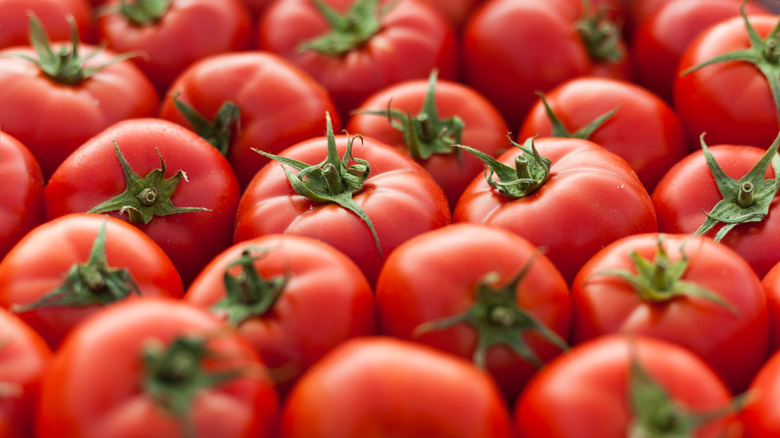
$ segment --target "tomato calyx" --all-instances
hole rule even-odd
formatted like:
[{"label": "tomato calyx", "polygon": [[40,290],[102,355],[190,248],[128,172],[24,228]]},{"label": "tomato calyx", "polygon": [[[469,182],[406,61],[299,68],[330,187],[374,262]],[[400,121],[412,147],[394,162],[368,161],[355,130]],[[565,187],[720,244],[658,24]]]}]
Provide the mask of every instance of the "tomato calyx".
[{"label": "tomato calyx", "polygon": [[119,13],[129,21],[133,26],[146,26],[158,23],[170,8],[172,4],[172,0],[136,0],[129,2],[126,0],[120,0],[119,4],[114,7],[100,11],[101,15],[109,13]]},{"label": "tomato calyx", "polygon": [[[695,234],[705,234],[719,223],[723,224],[714,237],[715,241],[721,241],[729,231],[739,224],[762,221],[769,214],[769,208],[780,188],[780,156],[778,156],[778,147],[780,143],[780,135],[774,140],[772,144],[751,170],[740,179],[736,180],[726,175],[710,152],[704,140],[704,134],[701,135],[700,141],[706,162],[715,180],[723,199],[717,203],[709,213],[705,213],[707,217],[700,227],[696,230]],[[771,162],[776,178],[770,179],[764,179],[765,174]]]},{"label": "tomato calyx", "polygon": [[[297,175],[285,167],[284,171],[294,191],[298,194],[318,203],[335,203],[357,215],[370,228],[378,253],[382,254],[379,239],[371,220],[359,204],[353,199],[353,195],[361,190],[370,173],[370,165],[368,161],[356,158],[352,154],[353,145],[356,138],[362,140],[360,135],[349,137],[345,153],[343,158],[339,158],[330,115],[326,112],[327,157],[320,163],[312,165],[288,158],[272,154],[256,149],[252,149],[262,155],[299,171]],[[355,164],[349,164],[351,159]]]},{"label": "tomato calyx", "polygon": [[[512,140],[508,134],[509,141],[524,152],[515,157],[514,168],[503,163],[479,150],[463,145],[454,145],[454,147],[464,149],[481,160],[488,167],[485,178],[488,184],[504,196],[511,198],[521,198],[529,196],[546,183],[550,174],[551,160],[540,155],[536,149],[534,142],[535,137],[527,138],[522,146]],[[493,179],[494,174],[499,180]]]},{"label": "tomato calyx", "polygon": [[177,207],[173,205],[171,199],[181,179],[187,180],[185,172],[180,169],[174,176],[165,179],[166,167],[160,151],[155,149],[160,159],[160,168],[152,170],[143,178],[131,170],[120,150],[115,138],[113,142],[117,157],[122,167],[125,178],[126,187],[124,192],[110,199],[91,208],[87,213],[105,213],[112,212],[127,213],[131,223],[138,224],[148,224],[156,216],[161,216],[199,211],[211,211],[207,208],[195,207]]},{"label": "tomato calyx", "polygon": [[589,140],[590,136],[606,122],[610,118],[617,112],[617,107],[602,114],[585,126],[572,133],[568,130],[557,115],[550,106],[544,93],[538,91],[537,95],[539,95],[552,129],[551,133],[552,137],[565,138],[575,138]]},{"label": "tomato calyx", "polygon": [[627,270],[605,270],[594,273],[593,275],[609,275],[618,277],[629,283],[643,301],[654,303],[665,303],[680,297],[699,297],[720,305],[734,315],[738,314],[737,309],[728,301],[721,296],[693,282],[687,281],[682,279],[688,269],[689,261],[686,254],[683,250],[684,242],[681,246],[680,251],[681,257],[675,262],[671,261],[664,247],[664,234],[659,234],[657,240],[657,251],[652,261],[644,258],[633,250],[629,251],[629,256],[633,262],[636,273],[632,273]]},{"label": "tomato calyx", "polygon": [[576,23],[576,29],[591,59],[596,62],[601,63],[612,63],[621,61],[625,54],[620,50],[619,45],[622,34],[621,28],[612,20],[606,15],[607,11],[606,7],[599,7],[594,11],[589,0],[584,0],[583,3],[584,10],[583,15]]},{"label": "tomato calyx", "polygon": [[414,117],[409,113],[391,109],[392,99],[388,104],[386,110],[367,110],[359,111],[360,114],[385,115],[392,126],[403,134],[404,141],[412,157],[419,160],[426,160],[435,154],[450,154],[454,151],[460,156],[460,149],[454,149],[450,146],[460,143],[464,126],[462,119],[456,115],[447,119],[440,119],[438,113],[435,101],[435,89],[438,71],[434,69],[429,76],[429,87],[420,112]]},{"label": "tomato calyx", "polygon": [[240,108],[234,103],[230,101],[224,102],[211,122],[195,109],[179,99],[180,92],[175,92],[172,97],[173,102],[177,109],[188,121],[198,135],[206,140],[216,148],[223,156],[227,156],[232,138],[232,127],[240,125]]},{"label": "tomato calyx", "polygon": [[134,280],[131,273],[126,267],[118,268],[113,268],[108,265],[105,249],[106,241],[106,220],[104,220],[93,244],[88,260],[83,263],[74,264],[67,273],[63,284],[38,300],[28,304],[19,304],[11,306],[11,310],[16,313],[20,313],[42,308],[99,305],[107,305],[125,299],[132,293],[141,295],[140,289]]},{"label": "tomato calyx", "polygon": [[496,272],[489,273],[477,282],[475,290],[475,303],[463,313],[423,323],[414,328],[412,335],[416,337],[428,331],[441,330],[463,323],[471,325],[477,331],[477,345],[473,354],[473,362],[480,368],[485,368],[487,351],[494,346],[503,345],[515,352],[526,361],[539,368],[543,366],[543,362],[522,337],[525,332],[535,332],[563,351],[569,348],[565,340],[539,320],[533,314],[517,305],[517,288],[532,266],[539,253],[538,250],[514,276],[504,283],[499,285],[500,277]]},{"label": "tomato calyx", "polygon": [[[224,283],[226,291],[226,296],[214,305],[211,310],[217,313],[225,313],[231,326],[237,326],[247,319],[254,317],[261,317],[269,312],[282,294],[290,277],[289,275],[280,275],[269,278],[262,277],[255,267],[255,261],[267,254],[268,249],[248,247],[242,253],[241,257],[229,264],[225,270],[224,277]],[[236,267],[240,267],[238,272],[234,272]]]},{"label": "tomato calyx", "polygon": [[305,41],[299,45],[298,51],[303,52],[309,50],[315,51],[323,55],[337,57],[359,48],[365,44],[382,29],[382,17],[394,4],[385,9],[379,9],[378,0],[357,0],[345,13],[341,14],[331,8],[321,0],[311,0],[330,26],[330,31],[318,37]]}]

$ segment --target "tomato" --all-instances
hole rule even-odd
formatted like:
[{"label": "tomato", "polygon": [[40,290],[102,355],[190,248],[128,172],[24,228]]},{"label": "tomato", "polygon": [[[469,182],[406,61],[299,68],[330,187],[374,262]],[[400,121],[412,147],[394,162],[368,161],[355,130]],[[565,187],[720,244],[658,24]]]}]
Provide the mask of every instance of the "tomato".
[{"label": "tomato", "polygon": [[346,127],[347,132],[373,138],[394,147],[415,159],[425,170],[429,172],[445,192],[452,208],[465,188],[484,169],[481,161],[469,154],[463,154],[451,144],[462,144],[471,145],[491,156],[496,156],[506,148],[506,136],[508,129],[497,109],[483,96],[468,86],[452,81],[437,81],[437,72],[433,71],[428,80],[411,80],[389,86],[373,94],[355,110]]},{"label": "tomato", "polygon": [[227,161],[213,146],[193,132],[175,123],[156,118],[137,118],[116,123],[87,141],[59,167],[46,186],[44,200],[46,218],[50,219],[74,212],[106,213],[132,223],[155,241],[169,256],[179,272],[186,287],[209,261],[232,243],[232,226],[240,195],[238,182]]},{"label": "tomato", "polygon": [[[671,106],[657,96],[636,84],[611,78],[579,77],[565,82],[557,86],[534,104],[524,121],[519,132],[518,139],[524,139],[534,135],[545,136],[581,136],[588,139],[625,159],[636,173],[649,193],[665,173],[689,152],[687,139],[681,123]],[[615,112],[588,135],[585,131],[596,119],[611,111]],[[547,105],[563,127],[563,133],[547,113]]]},{"label": "tomato", "polygon": [[362,438],[371,436],[417,438],[443,437],[454,438],[508,438],[510,433],[508,412],[497,387],[488,375],[464,359],[420,344],[391,337],[359,337],[343,343],[313,366],[293,389],[280,414],[280,438]]},{"label": "tomato", "polygon": [[485,0],[422,0],[422,2],[429,4],[435,8],[444,15],[455,30],[459,31],[465,22],[478,5],[482,3]]},{"label": "tomato", "polygon": [[429,5],[416,0],[323,0],[315,2],[310,0],[288,0],[270,4],[259,22],[256,47],[279,54],[305,70],[326,87],[339,109],[341,120],[347,120],[350,111],[358,106],[372,93],[391,84],[410,79],[425,78],[434,67],[438,69],[442,79],[455,79],[457,72],[456,34],[443,15]]},{"label": "tomato", "polygon": [[49,38],[54,41],[66,41],[70,39],[71,33],[71,25],[68,21],[70,17],[76,25],[78,33],[85,39],[89,39],[92,33],[91,18],[91,6],[88,0],[0,0],[0,48],[24,45],[28,44],[29,27],[28,14],[32,13],[41,21],[48,34]]},{"label": "tomato", "polygon": [[31,328],[16,316],[4,309],[0,309],[0,331],[2,338],[0,345],[0,436],[7,438],[24,438],[33,436],[35,417],[35,406],[38,401],[41,381],[52,356],[51,351],[43,339]]},{"label": "tomato", "polygon": [[360,270],[351,259],[331,246],[306,237],[285,234],[264,236],[237,243],[217,256],[202,272],[188,289],[184,300],[222,316],[251,342],[269,367],[280,393],[284,395],[307,369],[334,347],[347,339],[376,333],[374,297],[370,286]]},{"label": "tomato", "polygon": [[38,437],[113,437],[117,438],[190,436],[251,437],[269,437],[270,425],[277,410],[278,398],[265,366],[250,344],[207,312],[179,300],[158,298],[146,298],[124,302],[106,309],[83,322],[67,339],[53,361],[41,385],[41,400],[37,414]]},{"label": "tomato", "polygon": [[35,228],[22,239],[0,263],[0,306],[13,311],[43,337],[52,349],[57,349],[70,330],[86,317],[113,303],[139,295],[182,297],[184,292],[180,276],[169,258],[156,243],[138,229],[120,220],[100,215],[84,214],[70,214],[47,222]]},{"label": "tomato", "polygon": [[742,399],[731,400],[731,394],[722,381],[707,364],[688,350],[670,342],[642,336],[611,335],[602,337],[574,347],[566,354],[558,357],[535,376],[517,402],[514,415],[517,436],[524,438],[564,438],[673,437],[739,437],[739,428],[734,413]]},{"label": "tomato", "polygon": [[[207,139],[211,138],[227,157],[242,187],[246,188],[253,175],[270,160],[252,150],[256,148],[275,154],[293,144],[322,134],[322,117],[325,112],[332,112],[335,131],[341,127],[333,101],[325,88],[301,69],[280,57],[267,52],[253,51],[211,55],[187,67],[173,83],[161,106],[160,117],[196,130]],[[203,119],[190,120],[179,108],[177,100],[201,115]],[[238,117],[225,120],[225,104],[235,106]]]},{"label": "tomato", "polygon": [[35,158],[27,148],[19,141],[4,132],[0,131],[0,188],[0,260],[25,234],[44,220],[43,205],[44,181],[40,166]]},{"label": "tomato", "polygon": [[420,342],[473,360],[493,376],[508,402],[514,402],[523,387],[537,369],[567,348],[571,318],[571,305],[568,286],[555,266],[525,239],[507,230],[485,225],[459,223],[421,234],[403,243],[387,259],[380,273],[376,288],[376,293],[381,333]]},{"label": "tomato", "polygon": [[649,195],[627,162],[615,154],[590,141],[576,138],[529,138],[522,147],[518,144],[487,164],[492,169],[483,177],[477,177],[467,188],[453,211],[452,222],[482,223],[507,229],[527,239],[536,246],[545,248],[545,254],[561,272],[569,284],[583,264],[602,247],[621,237],[642,232],[653,232],[657,229],[654,209]]},{"label": "tomato", "polygon": [[780,432],[780,425],[777,414],[777,399],[780,394],[780,368],[780,355],[776,351],[768,358],[752,381],[748,390],[749,398],[747,403],[741,413],[740,418],[744,428],[744,438],[755,438],[775,436]]},{"label": "tomato", "polygon": [[112,50],[119,52],[141,51],[145,56],[132,59],[151,80],[161,95],[179,74],[192,63],[207,56],[225,52],[246,50],[250,48],[251,32],[251,16],[241,0],[151,0],[143,2],[127,2],[123,0],[111,0],[102,5],[110,12],[99,15],[95,23],[98,32]]},{"label": "tomato", "polygon": [[[157,113],[159,98],[148,78],[128,59],[117,62],[121,56],[110,50],[100,50],[94,46],[74,41],[69,45],[64,43],[48,44],[39,21],[31,17],[31,25],[37,38],[35,46],[18,46],[0,50],[0,124],[2,130],[22,142],[33,154],[40,165],[46,181],[67,156],[91,137],[112,124],[124,119],[151,116]],[[64,54],[62,58],[47,56],[49,50]],[[40,60],[35,63],[25,57]]]},{"label": "tomato", "polygon": [[443,191],[426,171],[407,156],[385,144],[367,137],[334,135],[331,123],[327,117],[327,136],[310,139],[287,148],[280,155],[258,172],[241,197],[236,216],[234,243],[268,234],[289,233],[318,239],[333,246],[347,255],[358,265],[373,287],[385,257],[407,239],[450,223],[450,211]]},{"label": "tomato", "polygon": [[772,267],[762,279],[761,282],[766,296],[767,302],[770,328],[769,333],[769,356],[780,350],[780,260],[776,265]]}]

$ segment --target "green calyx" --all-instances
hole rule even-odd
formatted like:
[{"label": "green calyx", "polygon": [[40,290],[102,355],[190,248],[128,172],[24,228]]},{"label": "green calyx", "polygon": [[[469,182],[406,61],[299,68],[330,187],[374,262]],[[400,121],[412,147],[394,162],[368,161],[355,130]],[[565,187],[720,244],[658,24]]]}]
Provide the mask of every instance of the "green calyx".
[{"label": "green calyx", "polygon": [[[263,316],[271,310],[283,292],[289,279],[289,275],[281,275],[266,279],[259,274],[255,266],[256,261],[267,254],[266,249],[248,247],[242,253],[241,257],[229,264],[224,273],[224,283],[227,295],[210,309],[215,312],[223,312],[227,315],[229,323],[233,326],[237,326],[249,318]],[[236,267],[240,269],[236,272]]]},{"label": "green calyx", "polygon": [[[527,138],[522,146],[512,140],[508,134],[509,141],[523,152],[515,158],[515,167],[507,166],[489,155],[470,147],[462,145],[455,145],[455,147],[465,150],[480,159],[487,166],[486,177],[487,183],[503,195],[510,198],[523,198],[532,194],[547,182],[550,173],[551,161],[538,153],[534,144],[534,137]],[[494,174],[499,180],[494,179]]]},{"label": "green calyx", "polygon": [[699,297],[713,302],[727,309],[730,313],[737,315],[737,309],[729,302],[719,295],[694,283],[682,279],[687,270],[689,263],[688,259],[682,247],[684,243],[680,247],[681,258],[672,264],[663,246],[664,237],[660,233],[657,239],[657,251],[652,261],[645,259],[633,250],[629,251],[629,256],[632,260],[636,270],[635,274],[625,270],[606,270],[595,273],[594,275],[610,275],[619,277],[629,283],[634,289],[642,300],[651,303],[664,303],[680,297]]},{"label": "green calyx", "polygon": [[[726,175],[712,155],[704,141],[703,133],[700,140],[705,159],[723,199],[717,203],[709,213],[705,213],[707,217],[702,225],[696,230],[695,234],[705,234],[718,224],[723,223],[722,227],[718,230],[714,239],[718,241],[722,240],[730,230],[739,224],[762,221],[768,214],[769,208],[780,188],[780,157],[777,152],[780,144],[780,134],[773,142],[766,152],[749,172],[740,179],[736,180]],[[775,175],[774,179],[765,179],[765,174],[771,162]]]},{"label": "green calyx", "polygon": [[136,0],[129,2],[126,0],[121,0],[116,11],[120,13],[132,24],[136,26],[146,26],[154,24],[160,21],[172,5],[172,0]]},{"label": "green calyx", "polygon": [[619,45],[622,35],[622,31],[619,25],[618,25],[606,15],[607,10],[603,5],[594,11],[590,0],[582,0],[584,11],[583,15],[575,25],[581,40],[585,46],[591,59],[597,62],[619,62],[624,58],[624,54],[620,49]]},{"label": "green calyx", "polygon": [[382,17],[394,4],[384,10],[380,10],[377,0],[357,0],[344,14],[340,14],[331,8],[321,0],[311,0],[329,24],[330,31],[321,36],[305,41],[299,45],[298,52],[312,50],[327,56],[340,56],[359,48],[369,41],[373,36],[381,30],[382,24]]},{"label": "green calyx", "polygon": [[111,199],[97,205],[87,212],[92,213],[103,213],[114,212],[127,213],[130,221],[135,224],[148,224],[154,217],[198,211],[210,211],[206,208],[194,207],[177,207],[173,205],[171,199],[179,183],[183,178],[186,182],[186,174],[181,169],[173,176],[169,178],[164,178],[166,171],[165,162],[157,149],[157,153],[160,159],[161,167],[153,170],[143,178],[132,171],[121,152],[115,139],[114,140],[115,151],[124,172],[126,187],[124,192]]},{"label": "green calyx", "polygon": [[107,305],[125,299],[132,293],[142,295],[130,272],[126,267],[120,268],[112,268],[108,264],[105,252],[106,238],[106,221],[105,219],[94,242],[88,261],[84,263],[74,264],[67,273],[64,283],[38,300],[29,304],[12,306],[11,311],[19,313],[42,308],[99,305]]},{"label": "green calyx", "polygon": [[588,140],[594,132],[598,129],[610,118],[617,112],[617,108],[609,111],[599,116],[587,125],[572,133],[568,130],[557,115],[550,106],[543,92],[536,93],[540,98],[545,110],[547,116],[552,126],[551,136],[561,138],[575,138]]},{"label": "green calyx", "polygon": [[[378,253],[382,254],[379,239],[371,220],[365,212],[353,199],[353,195],[361,190],[370,173],[370,165],[368,161],[356,158],[351,154],[355,138],[363,139],[358,135],[349,138],[347,147],[343,159],[339,158],[330,115],[326,112],[327,132],[327,157],[320,163],[312,165],[295,160],[271,154],[255,149],[257,153],[298,170],[298,174],[292,173],[289,169],[285,168],[286,175],[292,187],[296,193],[318,203],[335,203],[357,215],[370,228]],[[351,159],[356,164],[349,164]]]},{"label": "green calyx", "polygon": [[191,106],[186,104],[178,98],[180,93],[177,92],[172,95],[172,100],[177,109],[190,123],[198,135],[206,140],[211,144],[224,156],[227,156],[232,138],[232,127],[240,124],[240,109],[237,105],[230,101],[224,102],[211,122]]},{"label": "green calyx", "polygon": [[461,149],[453,149],[452,146],[461,142],[462,132],[464,128],[464,123],[457,115],[443,120],[439,118],[435,100],[435,90],[438,72],[434,69],[429,76],[429,87],[422,108],[416,116],[397,110],[391,110],[389,101],[386,110],[365,110],[358,113],[386,116],[390,124],[401,133],[412,157],[419,160],[426,160],[435,154],[450,154],[454,151],[459,154]]},{"label": "green calyx", "polygon": [[537,333],[563,351],[568,349],[567,342],[528,311],[517,306],[517,287],[530,269],[538,255],[537,252],[515,275],[503,284],[499,284],[500,277],[495,271],[486,275],[476,284],[474,304],[464,313],[424,323],[415,328],[412,336],[418,336],[428,331],[445,329],[463,323],[471,325],[477,331],[477,345],[473,355],[474,364],[485,369],[487,351],[494,346],[503,345],[511,349],[528,362],[537,367],[543,367],[543,362],[523,338],[523,334],[530,331]]}]

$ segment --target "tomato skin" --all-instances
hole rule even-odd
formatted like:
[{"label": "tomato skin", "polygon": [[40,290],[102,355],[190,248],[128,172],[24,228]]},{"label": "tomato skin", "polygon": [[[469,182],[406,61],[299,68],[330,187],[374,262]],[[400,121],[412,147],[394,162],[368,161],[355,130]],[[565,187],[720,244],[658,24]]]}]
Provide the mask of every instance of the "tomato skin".
[{"label": "tomato skin", "polygon": [[[651,192],[663,175],[677,162],[688,154],[689,150],[686,136],[679,118],[671,107],[662,99],[636,84],[616,79],[591,77],[581,77],[564,82],[545,94],[545,99],[568,131],[572,133],[588,125],[598,117],[612,110],[617,111],[589,137],[591,141],[624,158],[631,166],[647,190]],[[547,136],[552,135],[552,126],[541,100],[537,100],[522,124],[518,139],[524,139],[534,135]]]},{"label": "tomato skin", "polygon": [[[179,421],[159,406],[142,388],[144,368],[140,358],[149,343],[155,341],[166,344],[183,335],[209,338],[208,348],[215,353],[215,360],[205,361],[204,368],[211,372],[233,369],[251,369],[252,375],[244,375],[210,388],[202,389],[193,402],[191,417],[199,436],[244,437],[269,437],[270,423],[277,410],[278,398],[268,377],[266,368],[252,347],[242,337],[224,328],[223,324],[207,312],[179,300],[158,298],[145,298],[121,303],[95,315],[83,323],[70,335],[53,361],[42,383],[41,399],[37,415],[38,438],[70,436],[131,438],[142,436],[152,438],[159,437],[182,436],[184,432]],[[105,358],[111,358],[111,367],[106,367]]]},{"label": "tomato skin", "polygon": [[[3,337],[3,344],[0,350],[0,385],[13,385],[11,392],[0,395],[0,436],[7,438],[25,438],[33,436],[35,420],[35,406],[38,402],[41,381],[48,365],[52,358],[52,352],[43,339],[31,328],[18,317],[4,309],[0,309],[0,331]],[[21,391],[19,395],[14,395],[15,390]]]},{"label": "tomato skin", "polygon": [[757,438],[775,436],[780,432],[780,426],[777,415],[777,399],[780,389],[780,382],[778,378],[780,374],[780,354],[774,352],[768,358],[752,381],[748,390],[750,394],[749,401],[740,413],[740,419],[744,428],[744,438]]},{"label": "tomato skin", "polygon": [[[443,191],[426,171],[409,158],[391,147],[365,136],[362,141],[356,140],[352,155],[370,163],[371,171],[361,190],[353,195],[354,200],[372,221],[383,252],[381,256],[367,224],[354,213],[336,204],[320,204],[296,193],[292,188],[285,174],[284,167],[277,161],[271,162],[258,172],[241,197],[236,216],[234,243],[268,234],[289,233],[315,238],[331,245],[348,255],[359,267],[373,287],[386,256],[403,242],[418,234],[450,224],[450,211]],[[281,156],[312,164],[320,163],[327,155],[327,137],[316,137],[292,146],[281,152]],[[335,139],[339,157],[344,157],[348,139],[346,135],[336,135]]]},{"label": "tomato skin", "polygon": [[774,265],[761,280],[762,286],[765,292],[767,303],[769,318],[769,354],[770,356],[780,350],[780,262]]},{"label": "tomato skin", "polygon": [[0,131],[0,188],[0,260],[25,234],[44,220],[43,205],[44,181],[40,166],[35,158],[23,144],[8,134]]},{"label": "tomato skin", "polygon": [[[460,143],[474,147],[492,156],[497,156],[506,149],[506,141],[508,128],[495,107],[487,99],[472,88],[454,81],[438,80],[435,87],[435,101],[439,118],[443,120],[457,115],[463,122],[464,126]],[[426,160],[414,160],[431,174],[447,195],[450,206],[454,207],[461,194],[472,180],[481,173],[484,167],[481,161],[468,153],[461,153],[459,158],[454,151],[450,154],[435,154]],[[355,111],[368,110],[386,110],[389,102],[392,109],[414,116],[421,111],[429,86],[428,81],[423,79],[402,82],[385,88],[369,96]],[[402,132],[392,127],[385,116],[355,113],[351,117],[346,127],[347,132],[371,137],[396,148],[410,156],[409,148],[405,143]]]},{"label": "tomato skin", "polygon": [[280,414],[280,438],[360,438],[376,436],[414,438],[432,437],[507,438],[511,436],[507,409],[495,384],[487,375],[463,359],[420,344],[391,337],[355,338],[342,344],[313,366],[293,389]]},{"label": "tomato skin", "polygon": [[[169,256],[177,268],[186,287],[203,267],[217,254],[231,244],[233,222],[240,195],[238,182],[227,161],[214,147],[191,131],[175,123],[153,118],[137,118],[116,123],[87,141],[59,167],[46,186],[44,200],[46,218],[50,219],[73,212],[85,212],[99,204],[116,196],[125,190],[125,178],[113,144],[114,139],[132,170],[142,177],[161,166],[159,152],[164,160],[166,168],[165,178],[173,177],[180,169],[186,173],[187,179],[181,180],[171,198],[174,206],[207,208],[211,211],[197,211],[165,216],[156,216],[147,224],[134,224],[153,239]],[[129,221],[128,215],[112,211],[111,216]]]},{"label": "tomato skin", "polygon": [[161,105],[159,117],[175,122],[192,129],[191,125],[174,105],[173,93],[179,93],[178,98],[211,120],[227,100],[236,104],[240,110],[239,127],[234,130],[227,157],[242,187],[246,188],[253,175],[270,160],[252,150],[253,148],[276,154],[285,148],[303,140],[322,135],[322,119],[325,112],[331,113],[334,131],[339,132],[341,124],[333,101],[325,88],[297,66],[276,55],[266,52],[253,51],[249,52],[228,53],[209,56],[187,67],[172,84]]},{"label": "tomato skin", "polygon": [[[517,438],[615,438],[627,436],[631,414],[627,399],[630,354],[635,354],[640,366],[682,406],[692,412],[708,412],[729,405],[731,394],[720,378],[703,361],[686,349],[662,340],[640,336],[608,335],[574,347],[568,353],[558,357],[535,376],[517,402],[514,413],[514,421]],[[734,436],[728,433],[736,422],[732,414],[701,427],[695,434],[696,438]]]},{"label": "tomato skin", "polygon": [[351,337],[376,334],[375,307],[373,292],[365,277],[354,262],[335,248],[310,238],[288,234],[263,236],[238,243],[223,252],[207,265],[187,290],[184,300],[204,309],[209,309],[227,295],[223,276],[228,265],[238,259],[246,248],[252,247],[268,251],[265,255],[257,258],[254,265],[261,276],[267,279],[281,275],[290,275],[281,295],[268,313],[245,320],[238,327],[238,332],[252,343],[271,371],[281,395],[285,394],[308,368],[334,347]]},{"label": "tomato skin", "polygon": [[56,41],[70,40],[71,35],[71,29],[66,17],[71,16],[73,19],[80,38],[85,41],[90,41],[92,33],[91,18],[91,6],[88,0],[0,0],[0,48],[15,46],[21,46],[29,44],[28,36],[29,12],[33,13],[41,22],[51,40]]},{"label": "tomato skin", "polygon": [[[527,239],[536,246],[546,248],[545,255],[555,264],[569,284],[583,264],[603,246],[621,237],[642,232],[652,232],[657,230],[655,214],[650,197],[626,161],[591,141],[572,138],[539,138],[534,142],[540,155],[552,161],[549,180],[531,195],[524,198],[512,199],[504,196],[491,187],[482,176],[477,177],[467,188],[453,211],[452,222],[482,223],[507,229]],[[521,153],[520,149],[514,147],[497,158],[502,163],[512,166],[515,157]]]},{"label": "tomato skin", "polygon": [[[516,287],[517,306],[525,310],[567,342],[571,320],[571,305],[568,286],[556,267],[544,256],[532,260],[537,249],[525,239],[509,231],[485,225],[461,223],[451,225],[416,236],[400,246],[389,256],[382,269],[376,287],[376,293],[381,334],[417,341],[471,360],[476,347],[477,333],[472,326],[465,324],[419,334],[413,333],[416,327],[424,323],[463,313],[474,304],[476,284],[486,275],[496,272],[500,277],[496,284],[505,284],[528,263],[532,263],[531,268]],[[499,385],[507,401],[514,402],[525,384],[537,370],[536,366],[504,346],[497,346],[487,351],[486,368]],[[544,364],[561,353],[561,349],[532,330],[524,334],[518,333]]]}]

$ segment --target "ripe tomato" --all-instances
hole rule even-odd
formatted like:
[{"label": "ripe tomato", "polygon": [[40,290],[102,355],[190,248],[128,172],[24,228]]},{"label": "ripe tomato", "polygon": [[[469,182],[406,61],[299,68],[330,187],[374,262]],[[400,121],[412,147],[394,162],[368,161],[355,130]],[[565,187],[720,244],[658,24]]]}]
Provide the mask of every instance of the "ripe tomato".
[{"label": "ripe tomato", "polygon": [[96,18],[96,27],[99,35],[112,50],[119,52],[141,51],[145,56],[132,59],[150,79],[160,93],[164,93],[176,77],[193,62],[213,54],[249,49],[251,37],[251,16],[241,0],[159,0],[152,2],[128,2],[124,0],[109,0],[102,6],[107,13],[101,14]]},{"label": "ripe tomato", "polygon": [[513,403],[524,386],[537,369],[567,348],[571,318],[571,305],[567,283],[555,266],[525,239],[509,231],[485,225],[460,223],[448,226],[418,235],[402,244],[387,258],[377,282],[376,293],[381,333],[420,342],[470,359],[493,376],[508,402]]},{"label": "ripe tomato", "polygon": [[770,269],[761,281],[766,296],[768,309],[769,321],[769,356],[780,350],[780,260],[778,263]]},{"label": "ripe tomato", "polygon": [[780,423],[778,419],[778,398],[780,394],[780,355],[775,351],[765,362],[752,381],[748,390],[749,397],[748,402],[740,414],[740,419],[744,428],[744,438],[760,438],[780,435]]},{"label": "ripe tomato", "polygon": [[456,31],[460,31],[461,28],[470,15],[478,5],[482,3],[485,0],[422,0],[422,2],[429,4],[441,12]]},{"label": "ripe tomato", "polygon": [[517,402],[514,417],[517,437],[528,438],[682,437],[712,438],[721,437],[737,438],[739,429],[734,413],[742,399],[730,400],[731,394],[722,381],[707,364],[688,350],[672,343],[648,337],[613,335],[602,337],[574,347],[568,353],[558,357],[535,376]]},{"label": "ripe tomato", "polygon": [[31,328],[16,316],[4,309],[0,309],[0,332],[2,336],[0,344],[0,436],[7,438],[25,438],[34,436],[35,408],[39,397],[40,383],[52,356],[51,351],[44,340]]},{"label": "ripe tomato", "polygon": [[151,438],[181,436],[265,438],[270,436],[270,425],[277,411],[278,398],[265,366],[250,344],[207,312],[179,300],[156,298],[145,298],[124,302],[106,309],[83,322],[67,339],[53,361],[42,383],[41,398],[37,414],[38,437],[130,438],[145,437]]},{"label": "ripe tomato", "polygon": [[462,153],[451,145],[456,144],[470,145],[492,156],[498,156],[506,147],[506,135],[508,128],[495,107],[483,96],[473,89],[458,82],[443,80],[438,82],[435,70],[427,81],[422,79],[405,81],[385,88],[373,94],[355,110],[346,127],[348,132],[373,138],[394,147],[408,155],[430,173],[446,194],[451,208],[455,205],[466,186],[483,170],[483,163],[474,156]]},{"label": "ripe tomato", "polygon": [[56,171],[47,185],[44,194],[45,215],[49,219],[75,212],[107,213],[130,222],[150,236],[170,257],[180,274],[186,287],[212,258],[231,244],[233,222],[240,195],[238,182],[227,161],[213,146],[193,132],[175,123],[156,118],[136,118],[116,123],[92,138],[71,155]]},{"label": "ripe tomato", "polygon": [[43,205],[44,181],[40,166],[35,158],[23,144],[5,132],[0,132],[0,260],[25,234],[44,220]]},{"label": "ripe tomato", "polygon": [[71,36],[71,23],[67,20],[72,19],[78,32],[85,40],[89,40],[92,34],[91,17],[91,6],[88,0],[0,0],[0,48],[28,45],[29,31],[29,13],[33,14],[39,19],[46,30],[50,39],[54,41],[68,41]]},{"label": "ripe tomato", "polygon": [[[293,144],[322,134],[322,117],[325,112],[334,113],[334,129],[338,131],[341,127],[333,101],[325,88],[301,69],[280,57],[267,52],[252,51],[213,55],[206,57],[186,68],[173,83],[161,106],[160,117],[195,130],[214,144],[226,155],[242,187],[246,187],[253,176],[269,159],[252,151],[256,148],[275,154]],[[180,111],[177,99],[201,115],[202,121],[197,118],[194,123]],[[224,107],[226,103],[236,106],[238,118],[225,120]]]},{"label": "ripe tomato", "polygon": [[113,303],[139,295],[182,297],[184,292],[180,276],[169,258],[156,243],[138,229],[120,220],[101,215],[83,214],[69,214],[42,224],[31,231],[16,245],[0,263],[0,306],[15,312],[44,338],[52,349],[57,349],[69,331],[86,317]]},{"label": "ripe tomato", "polygon": [[498,388],[489,376],[464,359],[420,344],[391,337],[364,337],[347,341],[336,348],[310,369],[293,389],[280,414],[280,438],[362,438],[371,436],[417,438],[443,437],[454,438],[506,438],[510,436],[509,415]]},{"label": "ripe tomato", "polygon": [[217,256],[202,272],[188,289],[184,300],[222,316],[253,344],[268,366],[281,394],[285,394],[308,368],[338,344],[352,337],[376,333],[374,296],[371,287],[360,270],[351,259],[331,246],[306,237],[285,234],[264,236],[237,243]]}]

